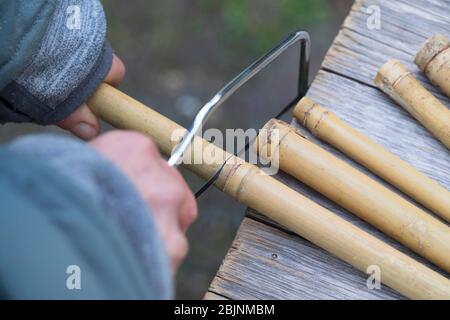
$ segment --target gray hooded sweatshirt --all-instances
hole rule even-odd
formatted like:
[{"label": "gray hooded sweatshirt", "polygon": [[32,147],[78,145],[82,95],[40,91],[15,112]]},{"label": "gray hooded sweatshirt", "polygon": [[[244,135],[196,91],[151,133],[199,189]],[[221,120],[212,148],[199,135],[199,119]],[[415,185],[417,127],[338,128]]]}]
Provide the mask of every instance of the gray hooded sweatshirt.
[{"label": "gray hooded sweatshirt", "polygon": [[[111,163],[85,144],[72,138],[44,135],[36,135],[22,138],[0,149],[0,202],[2,206],[0,213],[0,298],[7,299],[168,299],[172,297],[172,284],[168,260],[150,212],[130,181]],[[0,0],[0,122],[31,122],[41,124],[53,124],[67,117],[91,95],[110,69],[112,60],[112,50],[106,39],[106,20],[101,4],[96,0]]]}]

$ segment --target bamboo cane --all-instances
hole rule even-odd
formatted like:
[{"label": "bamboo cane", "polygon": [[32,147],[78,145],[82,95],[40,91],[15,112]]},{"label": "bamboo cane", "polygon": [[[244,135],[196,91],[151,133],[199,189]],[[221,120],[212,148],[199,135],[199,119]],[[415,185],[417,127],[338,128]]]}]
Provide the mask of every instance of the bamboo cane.
[{"label": "bamboo cane", "polygon": [[380,68],[374,82],[378,87],[404,108],[434,135],[438,139],[450,150],[450,111],[445,106],[417,81],[413,75],[397,60],[390,60]]},{"label": "bamboo cane", "polygon": [[394,186],[449,222],[450,222],[450,192],[439,184],[426,176],[404,161],[349,125],[329,110],[315,103],[306,96],[296,106],[293,113],[296,118],[301,124],[309,129],[312,134],[336,148]]},{"label": "bamboo cane", "polygon": [[259,138],[257,142],[258,151],[267,148],[267,152],[259,153],[263,156],[270,159],[274,154],[279,161],[280,169],[288,173],[324,195],[344,208],[355,214],[385,233],[448,272],[450,272],[450,228],[397,194],[322,148],[309,141],[298,133],[295,129],[281,121],[273,119],[265,125],[263,132],[271,132],[277,130],[280,137],[279,143],[274,145],[270,139]]},{"label": "bamboo cane", "polygon": [[438,34],[433,36],[426,41],[419,50],[415,58],[415,63],[427,76],[433,84],[439,88],[450,98],[450,41],[446,36]]},{"label": "bamboo cane", "polygon": [[[239,201],[251,207],[345,261],[364,272],[373,264],[381,268],[383,282],[407,297],[419,299],[450,299],[450,281],[446,278],[360,229],[310,200],[273,178],[262,173],[259,168],[232,157],[232,161],[227,163],[215,183],[217,187]],[[171,139],[173,132],[180,129],[179,125],[104,83],[89,100],[88,104],[95,114],[116,127],[144,132],[153,138],[166,155],[170,153],[176,142]],[[207,164],[198,164],[186,165],[190,170],[204,178],[210,178],[221,165],[221,162]],[[200,150],[196,149],[190,151],[200,153],[203,158],[206,149],[210,149],[228,158],[229,154],[215,146],[203,141],[205,146]]]}]

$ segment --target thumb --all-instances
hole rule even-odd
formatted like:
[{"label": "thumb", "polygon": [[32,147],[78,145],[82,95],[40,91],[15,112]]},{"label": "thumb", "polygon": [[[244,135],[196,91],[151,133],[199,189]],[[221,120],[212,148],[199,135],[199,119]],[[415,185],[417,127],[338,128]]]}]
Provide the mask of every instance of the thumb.
[{"label": "thumb", "polygon": [[[99,121],[86,104],[84,104],[77,109],[69,116],[65,119],[59,122],[57,125],[62,128],[68,130],[80,138],[86,140],[94,139],[100,132],[100,126]],[[121,59],[114,54],[110,71],[103,81],[111,85],[116,86],[121,83],[125,75],[125,67]]]},{"label": "thumb", "polygon": [[85,103],[83,105],[75,110],[70,116],[63,120],[58,123],[58,126],[64,129],[68,130],[80,138],[85,140],[89,140],[95,137],[99,134],[100,130],[100,126],[99,122],[97,118],[88,107]]}]

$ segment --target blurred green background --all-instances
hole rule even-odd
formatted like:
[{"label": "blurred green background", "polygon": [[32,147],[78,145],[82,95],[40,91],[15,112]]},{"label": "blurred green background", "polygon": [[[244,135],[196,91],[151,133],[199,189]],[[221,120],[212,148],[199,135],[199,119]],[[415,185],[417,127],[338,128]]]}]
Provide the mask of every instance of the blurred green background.
[{"label": "blurred green background", "polygon": [[[301,28],[309,31],[312,41],[312,56],[310,76],[315,75],[326,52],[351,6],[352,0],[153,0],[104,0],[104,5],[108,21],[108,37],[116,52],[126,64],[127,75],[121,89],[132,96],[185,126],[189,125],[196,110],[237,73],[291,32]],[[199,200],[199,218],[189,231],[190,252],[177,274],[177,298],[191,299],[202,298],[215,274],[233,239],[240,222],[244,215],[245,208],[211,187]],[[0,127],[0,141],[5,142],[24,133],[48,131],[62,133],[59,129],[52,127],[41,128],[33,125],[9,125]],[[188,173],[182,172],[191,183],[198,184],[197,179]],[[221,119],[225,124],[234,119]]]}]

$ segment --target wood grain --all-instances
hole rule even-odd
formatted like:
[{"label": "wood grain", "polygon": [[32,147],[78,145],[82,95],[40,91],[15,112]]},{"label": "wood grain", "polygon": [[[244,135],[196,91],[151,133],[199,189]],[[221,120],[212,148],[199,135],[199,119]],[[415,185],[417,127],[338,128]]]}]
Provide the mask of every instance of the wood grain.
[{"label": "wood grain", "polygon": [[402,297],[384,285],[378,290],[369,290],[366,285],[366,275],[361,272],[354,272],[353,267],[330,255],[325,251],[303,239],[251,219],[246,218],[243,222],[230,250],[210,288],[210,291],[232,299],[382,299],[380,298],[398,299]]},{"label": "wood grain", "polygon": [[218,295],[209,291],[207,291],[203,298],[205,300],[229,300],[228,298]]},{"label": "wood grain", "polygon": [[[373,87],[373,81],[380,66],[390,59],[397,59],[403,62],[408,69],[421,81],[425,82],[425,86],[441,98],[445,97],[435,87],[431,85],[424,75],[414,63],[415,54],[426,39],[435,33],[450,34],[449,13],[450,1],[436,1],[416,0],[412,1],[400,0],[393,1],[389,0],[365,1],[357,0],[338,34],[323,63],[323,68],[369,85]],[[371,30],[366,26],[368,17],[367,8],[372,5],[380,6],[381,25],[379,30],[375,29]]]},{"label": "wood grain", "polygon": [[[402,61],[425,86],[448,107],[450,102],[425,77],[414,64],[414,57],[421,44],[430,36],[437,33],[450,35],[450,0],[397,0],[357,0],[328,52],[321,69],[315,78],[307,95],[318,103],[331,110],[348,123],[428,176],[450,190],[450,152],[411,116],[374,86],[373,80],[380,66],[392,58]],[[366,275],[344,263],[305,240],[291,233],[277,224],[250,210],[238,232],[234,243],[212,283],[209,291],[231,299],[397,299],[402,297],[386,288],[379,291],[367,290],[365,285]],[[423,263],[427,263],[396,242],[391,240],[367,224],[288,175],[280,173],[277,178],[306,196]],[[330,146],[318,140],[306,131],[301,130],[308,138],[387,186],[393,188]],[[381,30],[368,30],[366,22],[368,17],[367,8],[372,4],[381,8]],[[272,254],[277,254],[277,259],[273,260]],[[447,273],[437,270],[448,277]]]}]

